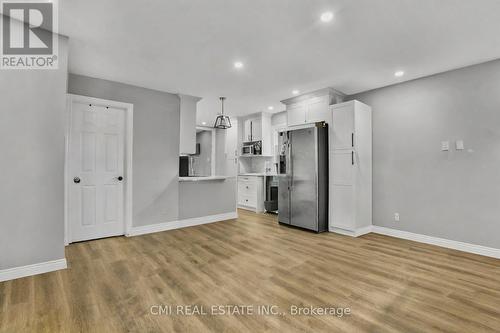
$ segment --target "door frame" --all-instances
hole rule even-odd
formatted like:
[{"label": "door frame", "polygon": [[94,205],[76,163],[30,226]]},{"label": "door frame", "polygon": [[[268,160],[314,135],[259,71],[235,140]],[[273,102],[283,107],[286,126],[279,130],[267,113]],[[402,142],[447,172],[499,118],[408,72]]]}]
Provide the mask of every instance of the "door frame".
[{"label": "door frame", "polygon": [[129,235],[132,228],[132,202],[133,198],[132,194],[133,176],[133,104],[73,94],[67,94],[66,120],[65,129],[64,191],[64,243],[66,247],[69,243],[70,228],[69,219],[69,189],[70,183],[69,179],[70,175],[69,164],[71,140],[72,106],[74,102],[85,103],[111,107],[125,110],[124,159],[125,164],[124,169],[124,215],[124,234]]}]

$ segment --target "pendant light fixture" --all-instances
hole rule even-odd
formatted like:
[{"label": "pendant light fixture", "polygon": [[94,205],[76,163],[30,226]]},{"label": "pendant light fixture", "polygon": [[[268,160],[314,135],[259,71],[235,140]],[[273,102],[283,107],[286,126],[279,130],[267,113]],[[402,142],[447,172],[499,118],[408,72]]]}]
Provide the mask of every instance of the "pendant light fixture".
[{"label": "pendant light fixture", "polygon": [[214,128],[222,129],[226,129],[231,128],[231,122],[229,116],[224,115],[224,100],[227,98],[225,97],[220,97],[221,105],[222,108],[221,113],[222,114],[218,115],[215,121]]}]

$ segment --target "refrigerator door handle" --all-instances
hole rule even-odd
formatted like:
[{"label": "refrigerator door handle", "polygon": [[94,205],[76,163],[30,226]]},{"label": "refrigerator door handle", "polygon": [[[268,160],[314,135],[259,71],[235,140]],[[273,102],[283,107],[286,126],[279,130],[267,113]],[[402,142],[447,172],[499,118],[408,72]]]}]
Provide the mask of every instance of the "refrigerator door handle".
[{"label": "refrigerator door handle", "polygon": [[288,180],[289,187],[288,185],[289,192],[292,189],[293,185],[293,171],[291,153],[291,143],[289,135],[287,132],[288,139],[287,137],[287,150],[286,154],[287,158],[286,164]]},{"label": "refrigerator door handle", "polygon": [[353,166],[355,162],[354,161],[354,151],[351,151],[351,160]]}]

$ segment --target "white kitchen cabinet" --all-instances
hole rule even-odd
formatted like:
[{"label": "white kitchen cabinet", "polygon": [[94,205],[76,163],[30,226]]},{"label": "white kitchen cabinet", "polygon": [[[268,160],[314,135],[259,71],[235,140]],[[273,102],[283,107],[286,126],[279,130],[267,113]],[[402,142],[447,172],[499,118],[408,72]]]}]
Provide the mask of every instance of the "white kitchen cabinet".
[{"label": "white kitchen cabinet", "polygon": [[194,154],[196,151],[196,122],[197,102],[201,100],[201,98],[193,96],[178,94],[180,101],[180,126],[179,149],[180,154]]},{"label": "white kitchen cabinet", "polygon": [[343,103],[332,107],[332,117],[335,117],[335,121],[333,121],[331,125],[332,141],[332,145],[333,149],[350,149],[354,148],[355,120],[355,112],[351,109],[353,109],[353,103]]},{"label": "white kitchen cabinet", "polygon": [[244,120],[243,141],[246,142],[257,141],[261,141],[262,139],[262,121],[260,117],[255,117],[257,118],[252,118]]},{"label": "white kitchen cabinet", "polygon": [[358,101],[351,101],[330,106],[332,120],[330,127],[330,190],[329,231],[355,236],[369,232],[372,221],[372,133],[371,108]]},{"label": "white kitchen cabinet", "polygon": [[305,116],[306,104],[303,102],[297,102],[299,103],[294,103],[287,106],[286,111],[287,109],[287,122],[288,126],[304,125],[305,121]]},{"label": "white kitchen cabinet", "polygon": [[250,141],[261,141],[262,139],[262,118],[258,117],[260,118],[254,118],[252,121],[252,140]]},{"label": "white kitchen cabinet", "polygon": [[252,119],[247,119],[243,121],[243,142],[250,142],[251,140],[251,135]]},{"label": "white kitchen cabinet", "polygon": [[330,112],[329,107],[330,103],[328,94],[324,96],[315,97],[310,99],[306,102],[305,119],[305,123],[312,123],[324,121],[328,121],[330,116]]},{"label": "white kitchen cabinet", "polygon": [[260,139],[262,142],[262,155],[267,156],[271,156],[273,150],[272,143],[273,145],[272,136],[272,130],[271,121],[272,115],[268,113],[261,113],[260,119],[261,121],[259,125],[259,130],[258,134],[260,135]]},{"label": "white kitchen cabinet", "polygon": [[239,125],[238,127],[241,134],[238,141],[241,149],[241,145],[246,142],[257,141],[262,141],[262,150],[261,154],[265,156],[271,156],[272,152],[272,141],[271,118],[271,114],[263,112],[255,114],[247,116],[238,118]]},{"label": "white kitchen cabinet", "polygon": [[353,169],[354,161],[354,150],[335,150],[330,152],[332,159],[333,164],[332,165],[333,171],[332,178],[335,184],[340,185],[352,186],[354,178],[354,167]]},{"label": "white kitchen cabinet", "polygon": [[249,210],[257,212],[264,212],[264,176],[238,176],[238,207],[240,208]]},{"label": "white kitchen cabinet", "polygon": [[337,222],[329,227],[330,231],[346,234],[351,234],[352,236],[356,236],[354,233],[356,229],[354,226],[355,222],[355,203],[354,193],[352,185],[337,185],[333,187],[332,196],[335,197],[334,205],[331,210],[332,215],[329,219]]},{"label": "white kitchen cabinet", "polygon": [[331,117],[331,113],[328,107],[333,103],[342,102],[345,96],[341,93],[330,88],[327,88],[282,101],[286,105],[287,117],[287,125],[291,127],[323,121],[329,123]]}]

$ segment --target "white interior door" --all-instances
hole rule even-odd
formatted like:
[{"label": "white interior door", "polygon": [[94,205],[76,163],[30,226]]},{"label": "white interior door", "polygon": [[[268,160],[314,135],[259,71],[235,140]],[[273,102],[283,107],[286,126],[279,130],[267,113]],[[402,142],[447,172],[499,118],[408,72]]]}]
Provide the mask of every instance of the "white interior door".
[{"label": "white interior door", "polygon": [[73,102],[72,106],[69,155],[69,173],[68,210],[69,242],[79,241],[119,235],[123,235],[125,230],[124,215],[124,158],[125,110],[116,108]]}]

